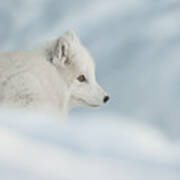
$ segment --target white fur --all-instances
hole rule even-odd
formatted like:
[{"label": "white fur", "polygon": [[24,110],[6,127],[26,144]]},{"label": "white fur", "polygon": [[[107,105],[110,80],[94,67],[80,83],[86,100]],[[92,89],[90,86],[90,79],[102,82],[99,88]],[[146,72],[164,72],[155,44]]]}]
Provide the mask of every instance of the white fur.
[{"label": "white fur", "polygon": [[[29,51],[0,52],[0,102],[2,106],[9,106],[25,108],[27,109],[42,110],[47,107],[53,107],[64,113],[68,112],[73,106],[81,105],[98,106],[102,105],[105,94],[104,90],[97,84],[95,77],[95,70],[93,61],[87,50],[83,47],[75,33],[72,31],[68,31],[59,38],[50,41],[41,47],[41,48]],[[88,82],[78,82],[77,77],[82,74],[86,76]]]}]

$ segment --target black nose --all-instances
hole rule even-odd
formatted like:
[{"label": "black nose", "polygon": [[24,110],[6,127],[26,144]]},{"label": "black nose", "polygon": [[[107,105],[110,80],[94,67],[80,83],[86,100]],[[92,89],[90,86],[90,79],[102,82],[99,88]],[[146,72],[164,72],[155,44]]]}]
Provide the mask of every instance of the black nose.
[{"label": "black nose", "polygon": [[111,98],[109,96],[105,96],[103,100],[104,104],[105,103]]}]

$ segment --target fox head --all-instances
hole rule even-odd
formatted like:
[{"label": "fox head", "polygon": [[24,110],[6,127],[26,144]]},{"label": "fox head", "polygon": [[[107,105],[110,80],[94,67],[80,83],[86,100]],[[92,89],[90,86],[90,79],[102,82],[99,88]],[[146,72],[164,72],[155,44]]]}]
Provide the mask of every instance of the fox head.
[{"label": "fox head", "polygon": [[70,30],[63,34],[60,38],[56,40],[56,42],[53,47],[53,50],[49,51],[49,61],[54,64],[60,74],[64,79],[71,91],[69,103],[70,108],[74,106],[85,105],[85,106],[96,107],[100,106],[108,101],[109,97],[96,81],[95,70],[95,65],[93,59],[85,47],[81,43],[74,31]]}]

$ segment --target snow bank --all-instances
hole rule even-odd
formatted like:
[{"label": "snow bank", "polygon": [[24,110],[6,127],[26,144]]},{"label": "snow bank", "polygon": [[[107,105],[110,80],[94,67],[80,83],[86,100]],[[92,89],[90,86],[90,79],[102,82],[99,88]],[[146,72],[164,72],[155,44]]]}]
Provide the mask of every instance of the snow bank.
[{"label": "snow bank", "polygon": [[0,179],[6,180],[17,179],[21,180],[26,179],[32,180],[49,179],[64,179],[81,180],[88,179],[107,180],[111,179],[116,180],[122,179],[127,180],[154,179],[175,180],[180,178],[180,144],[170,142],[158,129],[140,124],[135,121],[130,120],[126,118],[117,118],[113,117],[109,118],[102,117],[90,118],[71,119],[67,121],[62,121],[56,117],[46,117],[43,115],[27,115],[19,112],[2,110],[0,114]]}]

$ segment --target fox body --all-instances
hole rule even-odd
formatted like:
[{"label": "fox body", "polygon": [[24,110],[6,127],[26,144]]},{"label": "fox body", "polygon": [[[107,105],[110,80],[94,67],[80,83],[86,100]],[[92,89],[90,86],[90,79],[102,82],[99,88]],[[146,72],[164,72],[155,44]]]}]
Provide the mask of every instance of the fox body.
[{"label": "fox body", "polygon": [[95,67],[93,59],[85,47],[81,43],[74,31],[71,30],[66,32],[58,38],[47,42],[39,48],[25,51],[0,52],[0,106],[9,106],[21,108],[27,108],[41,110],[47,107],[53,107],[57,109],[61,112],[66,113],[74,106],[85,105],[94,107],[99,106],[106,102],[109,98],[104,91],[98,84],[96,81],[95,72]]}]

